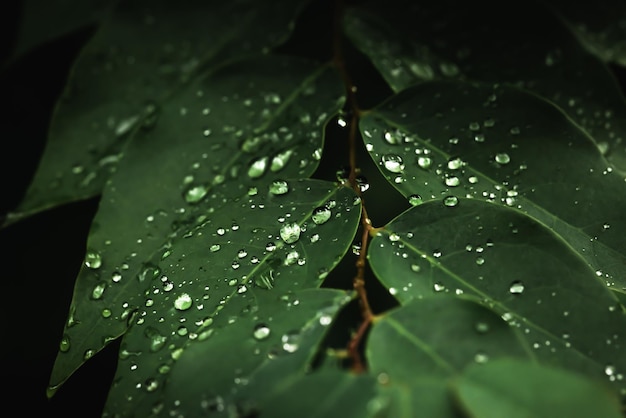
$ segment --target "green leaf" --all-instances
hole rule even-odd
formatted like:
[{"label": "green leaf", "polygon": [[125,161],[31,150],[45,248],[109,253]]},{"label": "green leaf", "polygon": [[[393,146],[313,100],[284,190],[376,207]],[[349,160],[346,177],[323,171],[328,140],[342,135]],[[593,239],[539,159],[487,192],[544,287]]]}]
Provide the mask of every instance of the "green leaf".
[{"label": "green leaf", "polygon": [[541,0],[552,8],[561,17],[587,50],[606,62],[609,62],[626,67],[626,3],[620,0],[602,0],[591,3],[581,2],[572,2],[565,0]]},{"label": "green leaf", "polygon": [[469,197],[521,210],[551,229],[570,245],[596,272],[597,279],[616,292],[626,293],[626,242],[623,238],[626,222],[626,180],[613,171],[586,134],[575,126],[558,108],[534,95],[512,87],[453,81],[434,81],[423,83],[401,92],[364,116],[359,126],[371,156],[387,179],[414,204],[448,196]]},{"label": "green leaf", "polygon": [[[244,405],[241,401],[236,403],[231,399],[234,391],[247,387],[250,376],[257,369],[271,368],[283,358],[288,361],[290,356],[299,357],[296,362],[308,363],[318,347],[326,329],[333,319],[338,309],[351,299],[345,291],[326,289],[313,289],[298,291],[284,291],[291,287],[284,283],[272,291],[252,287],[230,299],[213,319],[210,325],[198,325],[193,321],[178,322],[175,337],[168,339],[167,348],[154,352],[141,352],[122,358],[105,409],[110,416],[148,416],[158,410],[163,412],[181,409],[194,416],[198,416],[241,409]],[[123,350],[147,346],[144,334],[148,328],[159,325],[147,321],[132,327],[123,339]],[[258,393],[247,393],[246,402],[265,400],[269,393],[266,382]],[[304,373],[299,369],[281,377],[296,379]],[[270,384],[277,385],[278,380],[272,380]],[[294,276],[282,280],[294,280]]]},{"label": "green leaf", "polygon": [[368,403],[375,396],[376,379],[366,374],[356,375],[341,371],[331,370],[323,370],[300,378],[279,392],[265,398],[260,408],[259,418],[286,418],[298,417],[309,418],[322,418],[333,416],[352,418],[360,418],[374,416]]},{"label": "green leaf", "polygon": [[457,375],[469,364],[488,362],[503,356],[528,357],[532,358],[533,354],[520,337],[518,331],[488,309],[473,301],[446,297],[427,297],[423,299],[413,299],[402,306],[386,313],[376,320],[367,341],[367,355],[371,373],[378,376],[381,394],[391,398],[391,416],[407,418],[421,415],[435,418],[457,416],[447,389],[448,379]]},{"label": "green leaf", "polygon": [[614,168],[626,175],[626,105],[616,81],[603,63],[586,51],[558,18],[551,15],[548,9],[532,2],[515,10],[515,19],[510,19],[511,11],[508,4],[485,1],[461,3],[451,0],[423,3],[417,3],[406,0],[393,0],[389,2],[372,2],[349,11],[345,20],[345,29],[349,37],[361,51],[369,57],[391,87],[398,92],[418,82],[436,79],[459,79],[498,83],[509,83],[529,90],[557,104],[574,121],[588,132]]},{"label": "green leaf", "polygon": [[196,0],[175,4],[168,1],[139,0],[121,2],[85,47],[75,64],[64,93],[57,105],[51,123],[47,145],[34,178],[18,208],[7,218],[7,224],[57,205],[98,195],[123,156],[128,138],[156,124],[161,107],[168,105],[191,82],[214,72],[229,62],[266,51],[282,42],[289,33],[296,15],[308,0],[273,2],[269,5],[250,0],[225,2]]},{"label": "green leaf", "polygon": [[482,365],[475,365],[468,367],[464,374],[455,381],[453,386],[457,396],[469,416],[485,418],[498,418],[506,416],[510,418],[549,417],[561,416],[575,418],[618,418],[622,416],[618,399],[602,385],[597,382],[585,379],[578,375],[564,370],[540,366],[536,364],[510,359],[502,359]]},{"label": "green leaf", "polygon": [[[360,207],[351,189],[318,180],[289,180],[289,194],[277,196],[264,191],[252,196],[244,195],[215,211],[196,228],[174,240],[169,248],[156,254],[138,274],[121,270],[111,276],[98,276],[97,270],[79,277],[74,298],[70,324],[66,327],[64,337],[68,348],[59,353],[51,379],[55,389],[89,356],[126,330],[130,313],[139,310],[139,320],[146,324],[132,346],[126,348],[130,353],[141,351],[150,344],[158,348],[169,336],[176,333],[182,317],[189,323],[211,323],[215,314],[231,302],[240,312],[248,305],[246,299],[238,296],[255,287],[277,294],[319,286],[326,275],[345,254],[358,225]],[[316,224],[316,210],[322,206],[331,214],[327,222]]]},{"label": "green leaf", "polygon": [[[124,159],[105,190],[88,239],[85,263],[79,274],[71,309],[71,318],[65,332],[75,350],[59,356],[51,381],[55,385],[65,380],[71,371],[82,363],[84,352],[98,350],[108,341],[122,334],[127,327],[128,313],[144,303],[144,293],[159,264],[173,249],[174,241],[189,242],[185,237],[195,225],[212,224],[214,240],[203,245],[208,257],[219,258],[230,267],[241,248],[230,248],[237,243],[242,245],[256,234],[264,233],[264,241],[257,244],[264,250],[273,241],[284,257],[279,231],[280,226],[305,221],[311,225],[308,232],[300,231],[308,245],[325,245],[323,233],[316,237],[310,232],[327,227],[325,221],[339,234],[347,234],[329,245],[339,246],[326,257],[340,257],[354,234],[360,213],[358,204],[352,191],[323,182],[286,181],[290,177],[306,177],[315,170],[323,140],[322,134],[325,121],[340,105],[340,90],[334,74],[327,67],[320,67],[307,60],[270,56],[234,64],[192,85],[160,112],[159,129],[145,131],[130,142]],[[328,213],[332,218],[318,219],[319,227],[309,217],[318,207],[322,216]],[[227,232],[244,231],[244,236],[234,243]],[[319,265],[314,273],[315,277],[326,272],[332,265]],[[112,310],[110,316],[102,317],[102,309]],[[249,262],[252,256],[263,257],[250,253],[242,262]],[[240,93],[224,95],[234,88]],[[104,296],[99,296],[99,289],[107,289]],[[200,98],[196,95],[198,91],[207,92]]]},{"label": "green leaf", "polygon": [[523,331],[523,336],[541,361],[577,370],[597,378],[611,379],[620,390],[626,390],[626,384],[613,376],[626,370],[626,361],[620,342],[625,336],[626,318],[612,292],[596,280],[594,273],[576,253],[549,230],[516,210],[472,199],[459,198],[456,206],[450,207],[438,200],[410,209],[391,222],[373,239],[368,254],[373,271],[380,280],[402,303],[439,293],[470,296],[476,298],[499,314],[513,326]]},{"label": "green leaf", "polygon": [[99,23],[110,11],[118,0],[59,0],[55,1],[43,0],[22,0],[21,20],[17,35],[17,41],[12,53],[12,57],[8,63],[18,58],[36,48],[41,47],[50,42],[76,31]]}]

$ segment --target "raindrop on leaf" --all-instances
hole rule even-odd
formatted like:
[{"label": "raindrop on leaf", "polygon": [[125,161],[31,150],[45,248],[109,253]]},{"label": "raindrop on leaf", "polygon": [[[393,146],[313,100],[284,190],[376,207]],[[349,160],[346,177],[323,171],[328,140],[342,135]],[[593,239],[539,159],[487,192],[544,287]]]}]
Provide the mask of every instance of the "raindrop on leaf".
[{"label": "raindrop on leaf", "polygon": [[511,285],[509,289],[510,293],[513,294],[521,294],[524,290],[525,288],[523,283],[519,281],[514,281]]},{"label": "raindrop on leaf", "polygon": [[192,306],[192,299],[189,294],[185,293],[184,293],[180,295],[179,295],[174,302],[174,307],[178,310],[182,311],[187,310]]},{"label": "raindrop on leaf", "polygon": [[283,225],[280,229],[280,235],[284,242],[288,244],[295,243],[299,239],[301,232],[301,227],[296,223],[290,223]]},{"label": "raindrop on leaf", "polygon": [[314,223],[318,225],[324,224],[325,223],[329,220],[331,216],[331,212],[329,208],[325,206],[322,206],[315,208],[311,217]]},{"label": "raindrop on leaf", "polygon": [[253,337],[257,340],[263,340],[269,337],[269,336],[271,332],[270,328],[264,324],[260,324],[256,326],[255,327],[253,331]]},{"label": "raindrop on leaf", "polygon": [[282,195],[286,194],[289,190],[289,187],[286,181],[282,180],[274,180],[269,187],[269,192],[274,195]]}]

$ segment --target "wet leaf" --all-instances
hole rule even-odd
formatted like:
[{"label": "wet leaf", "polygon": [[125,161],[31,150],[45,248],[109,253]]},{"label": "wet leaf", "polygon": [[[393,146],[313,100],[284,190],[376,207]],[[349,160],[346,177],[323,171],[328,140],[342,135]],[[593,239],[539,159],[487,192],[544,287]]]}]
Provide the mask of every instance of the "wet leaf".
[{"label": "wet leaf", "polygon": [[612,169],[586,134],[550,103],[513,87],[451,81],[434,81],[420,84],[398,94],[363,117],[360,128],[370,154],[388,180],[409,200],[419,195],[418,203],[446,198],[451,205],[456,197],[470,197],[523,211],[551,229],[595,270],[597,280],[619,293],[626,294],[626,244],[622,232],[626,227],[626,180]]},{"label": "wet leaf", "polygon": [[423,3],[417,3],[405,0],[395,0],[390,3],[372,2],[349,11],[345,20],[346,32],[358,48],[369,57],[391,87],[398,92],[418,82],[437,79],[442,80],[458,79],[512,84],[538,94],[555,103],[574,121],[588,132],[614,168],[626,175],[626,106],[618,85],[603,63],[584,49],[561,20],[551,14],[548,9],[532,2],[516,10],[512,20],[509,5],[485,1],[463,3],[453,0]]},{"label": "wet leaf", "polygon": [[559,16],[567,23],[569,28],[578,38],[584,47],[604,61],[626,66],[626,3],[620,0],[603,0],[592,3],[575,2],[575,3],[564,0],[543,0],[541,1],[552,7]]},{"label": "wet leaf", "polygon": [[625,393],[626,385],[621,377],[626,364],[621,343],[626,329],[626,317],[613,293],[596,280],[595,274],[571,248],[550,230],[519,211],[474,199],[459,198],[456,206],[448,207],[440,199],[410,209],[396,218],[372,241],[368,255],[373,271],[380,280],[399,301],[406,303],[413,299],[431,296],[436,293],[475,298],[500,315],[520,332],[540,361],[564,367],[612,382]]},{"label": "wet leaf", "polygon": [[34,178],[22,202],[8,219],[7,224],[57,205],[98,195],[123,156],[126,140],[144,131],[165,129],[159,121],[161,110],[191,82],[202,78],[234,60],[267,51],[284,40],[297,13],[307,1],[282,1],[265,4],[249,0],[226,2],[196,0],[174,5],[167,1],[141,0],[121,2],[85,47],[76,61],[64,93],[57,106],[52,119],[46,148]]},{"label": "wet leaf", "polygon": [[622,416],[617,398],[598,382],[585,379],[581,376],[561,369],[547,368],[531,363],[510,359],[501,359],[482,365],[473,365],[467,368],[464,374],[454,382],[454,388],[462,406],[470,416],[485,418],[497,418],[505,416],[511,418],[565,416],[575,418],[595,417],[600,418],[618,418]]},{"label": "wet leaf", "polygon": [[110,11],[118,0],[58,0],[53,2],[46,0],[26,0],[21,2],[21,20],[16,38],[16,44],[12,53],[12,61],[36,48],[41,47],[50,42],[81,29],[98,24]]},{"label": "wet leaf", "polygon": [[[206,320],[193,320],[194,313],[185,313],[187,321],[175,323],[179,328],[169,334],[167,347],[157,352],[144,351],[139,354],[121,359],[105,410],[107,414],[147,416],[156,411],[166,415],[180,410],[193,416],[205,416],[249,408],[268,397],[270,388],[283,389],[279,384],[280,379],[265,380],[257,394],[247,389],[254,371],[268,369],[277,364],[284,373],[282,379],[298,380],[303,374],[303,369],[317,349],[328,325],[319,324],[322,317],[332,321],[338,309],[352,298],[344,291],[327,289],[285,290],[299,287],[284,283],[272,291],[252,286],[245,292],[233,294],[212,317],[209,325]],[[150,327],[163,326],[146,318],[145,322],[134,325],[124,337],[122,348],[134,347],[138,349],[146,346],[144,332]],[[232,393],[241,390],[248,390],[245,400],[232,401]],[[281,366],[294,361],[299,364],[295,371]],[[282,279],[293,281],[297,276],[293,274]],[[203,302],[207,309],[211,304],[210,298]]]},{"label": "wet leaf", "polygon": [[391,416],[408,418],[422,415],[435,418],[444,417],[457,417],[448,389],[448,380],[458,375],[468,365],[475,363],[485,363],[504,356],[510,357],[533,358],[533,354],[518,336],[519,332],[488,309],[473,301],[446,297],[426,297],[422,299],[413,299],[402,306],[386,313],[376,320],[367,341],[367,355],[371,373],[379,377],[381,395],[389,397]]},{"label": "wet leaf", "polygon": [[[282,57],[265,57],[234,64],[192,85],[182,94],[161,110],[160,129],[146,132],[129,143],[124,160],[105,190],[89,236],[85,265],[80,271],[71,310],[80,327],[68,325],[65,332],[73,342],[73,351],[59,355],[51,382],[57,385],[83,362],[82,351],[102,349],[104,339],[116,338],[126,330],[129,313],[146,303],[144,293],[166,271],[176,272],[181,247],[198,239],[207,259],[216,259],[244,285],[242,277],[251,268],[255,269],[254,284],[271,289],[283,268],[307,270],[314,284],[322,281],[317,277],[326,274],[343,254],[354,234],[360,214],[359,202],[352,191],[328,182],[288,180],[311,175],[318,163],[314,155],[323,144],[322,132],[328,115],[337,111],[341,91],[333,72],[310,61]],[[312,217],[319,207],[326,207],[332,216],[319,226]],[[254,162],[266,159],[268,165],[260,175],[249,175]],[[280,194],[271,193],[275,181],[285,182],[288,191]],[[93,298],[93,290],[98,284],[106,287],[101,297]],[[307,251],[325,251],[322,257],[312,257]],[[101,317],[102,309],[111,309],[112,315]],[[199,98],[197,91],[207,92]],[[92,330],[85,338],[85,329]],[[181,108],[188,110],[181,116]]]}]

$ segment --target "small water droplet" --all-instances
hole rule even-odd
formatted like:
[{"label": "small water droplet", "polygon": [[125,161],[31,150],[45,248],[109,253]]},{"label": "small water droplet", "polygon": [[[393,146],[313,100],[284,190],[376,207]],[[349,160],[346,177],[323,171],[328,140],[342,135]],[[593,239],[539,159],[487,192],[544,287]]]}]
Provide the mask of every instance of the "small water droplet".
[{"label": "small water droplet", "polygon": [[485,263],[485,259],[482,257],[477,257],[475,261],[477,265],[483,265]]},{"label": "small water droplet", "polygon": [[325,223],[330,219],[331,215],[331,211],[328,207],[324,206],[321,206],[314,209],[311,218],[315,224],[320,225]]},{"label": "small water droplet", "polygon": [[274,251],[277,247],[275,243],[271,242],[267,244],[265,248],[266,250],[266,251],[270,252]]},{"label": "small water droplet", "polygon": [[204,185],[195,185],[188,188],[184,193],[184,198],[187,203],[197,203],[205,197],[208,192],[208,188]]},{"label": "small water droplet", "polygon": [[454,207],[458,205],[459,201],[457,197],[455,196],[448,196],[443,199],[443,201],[444,205],[448,207]]},{"label": "small water droplet", "polygon": [[427,169],[432,165],[432,160],[430,157],[420,156],[419,158],[418,156],[417,162],[420,168]]},{"label": "small water droplet", "polygon": [[269,336],[271,332],[270,328],[267,325],[263,324],[260,324],[256,325],[253,331],[253,337],[257,340],[263,340],[269,337]]},{"label": "small water droplet", "polygon": [[455,187],[460,185],[460,181],[458,177],[454,176],[449,177],[445,178],[445,184],[450,187]]},{"label": "small water droplet", "polygon": [[475,324],[475,328],[476,332],[483,334],[489,331],[489,325],[485,322],[480,321]]},{"label": "small water droplet", "polygon": [[448,168],[452,170],[456,170],[462,167],[463,166],[463,162],[460,158],[456,157],[449,160],[447,164]]},{"label": "small water droplet", "polygon": [[480,128],[480,124],[477,122],[471,122],[468,127],[472,131],[478,131]]},{"label": "small water droplet", "polygon": [[245,249],[242,249],[238,251],[237,257],[241,259],[246,257],[248,253],[247,252]]},{"label": "small water droplet", "polygon": [[188,293],[184,293],[180,295],[179,295],[174,302],[174,307],[178,310],[182,311],[187,310],[191,307],[193,302],[191,297]]},{"label": "small water droplet", "polygon": [[280,235],[284,242],[288,244],[295,243],[299,239],[301,231],[301,227],[296,223],[290,223],[283,225],[280,229]]},{"label": "small water droplet", "polygon": [[288,183],[286,181],[282,180],[274,180],[269,187],[269,192],[274,195],[283,195],[287,193],[288,193],[289,189]]},{"label": "small water droplet", "polygon": [[520,281],[514,281],[511,285],[509,289],[509,290],[511,294],[522,294],[525,288],[524,284]]},{"label": "small water droplet", "polygon": [[221,246],[218,244],[214,244],[210,246],[210,251],[212,252],[216,252],[220,250]]},{"label": "small water droplet", "polygon": [[95,251],[91,250],[87,250],[84,261],[85,266],[91,269],[96,269],[100,268],[102,263],[102,259],[99,253]]},{"label": "small water droplet", "polygon": [[92,299],[97,300],[101,299],[106,288],[106,283],[102,282],[101,282],[94,287],[92,291],[92,296],[91,294]]},{"label": "small water droplet", "polygon": [[300,335],[296,332],[289,332],[291,333],[284,334],[281,339],[283,351],[284,350],[289,353],[295,352],[299,347],[300,339]]},{"label": "small water droplet", "polygon": [[400,173],[404,170],[405,166],[404,166],[402,158],[398,155],[394,154],[387,154],[382,156],[381,162],[386,169],[390,172],[395,173]]},{"label": "small water droplet", "polygon": [[248,176],[252,179],[261,177],[266,171],[267,167],[268,157],[262,157],[252,162],[248,170]]},{"label": "small water droplet", "polygon": [[290,159],[294,151],[290,149],[276,154],[272,159],[270,170],[273,172],[277,172],[281,170],[286,166]]},{"label": "small water droplet", "polygon": [[497,153],[494,159],[498,163],[504,165],[509,163],[510,161],[510,156],[506,153]]},{"label": "small water droplet", "polygon": [[409,202],[412,206],[416,206],[421,204],[423,202],[422,197],[418,194],[414,194],[410,196],[409,197]]}]

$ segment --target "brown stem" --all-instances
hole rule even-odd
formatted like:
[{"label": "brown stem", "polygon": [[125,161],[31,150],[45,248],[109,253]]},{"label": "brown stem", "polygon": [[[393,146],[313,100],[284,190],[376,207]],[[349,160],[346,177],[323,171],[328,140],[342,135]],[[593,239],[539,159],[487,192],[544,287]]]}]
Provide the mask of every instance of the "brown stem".
[{"label": "brown stem", "polygon": [[348,179],[350,185],[361,199],[361,206],[362,210],[361,221],[362,238],[359,256],[356,262],[356,274],[353,280],[353,286],[358,296],[363,320],[349,342],[347,349],[348,355],[352,362],[352,371],[359,373],[365,371],[365,366],[359,352],[359,347],[374,317],[367,296],[364,277],[365,273],[367,246],[373,228],[365,206],[361,191],[357,182],[358,171],[356,153],[357,147],[358,125],[359,117],[362,113],[357,103],[356,96],[356,88],[353,84],[351,78],[344,61],[342,45],[341,26],[344,8],[343,0],[336,0],[335,7],[333,46],[334,55],[333,62],[343,80],[346,91],[347,102],[346,107],[350,115],[348,140],[349,148],[349,159],[350,171]]}]

